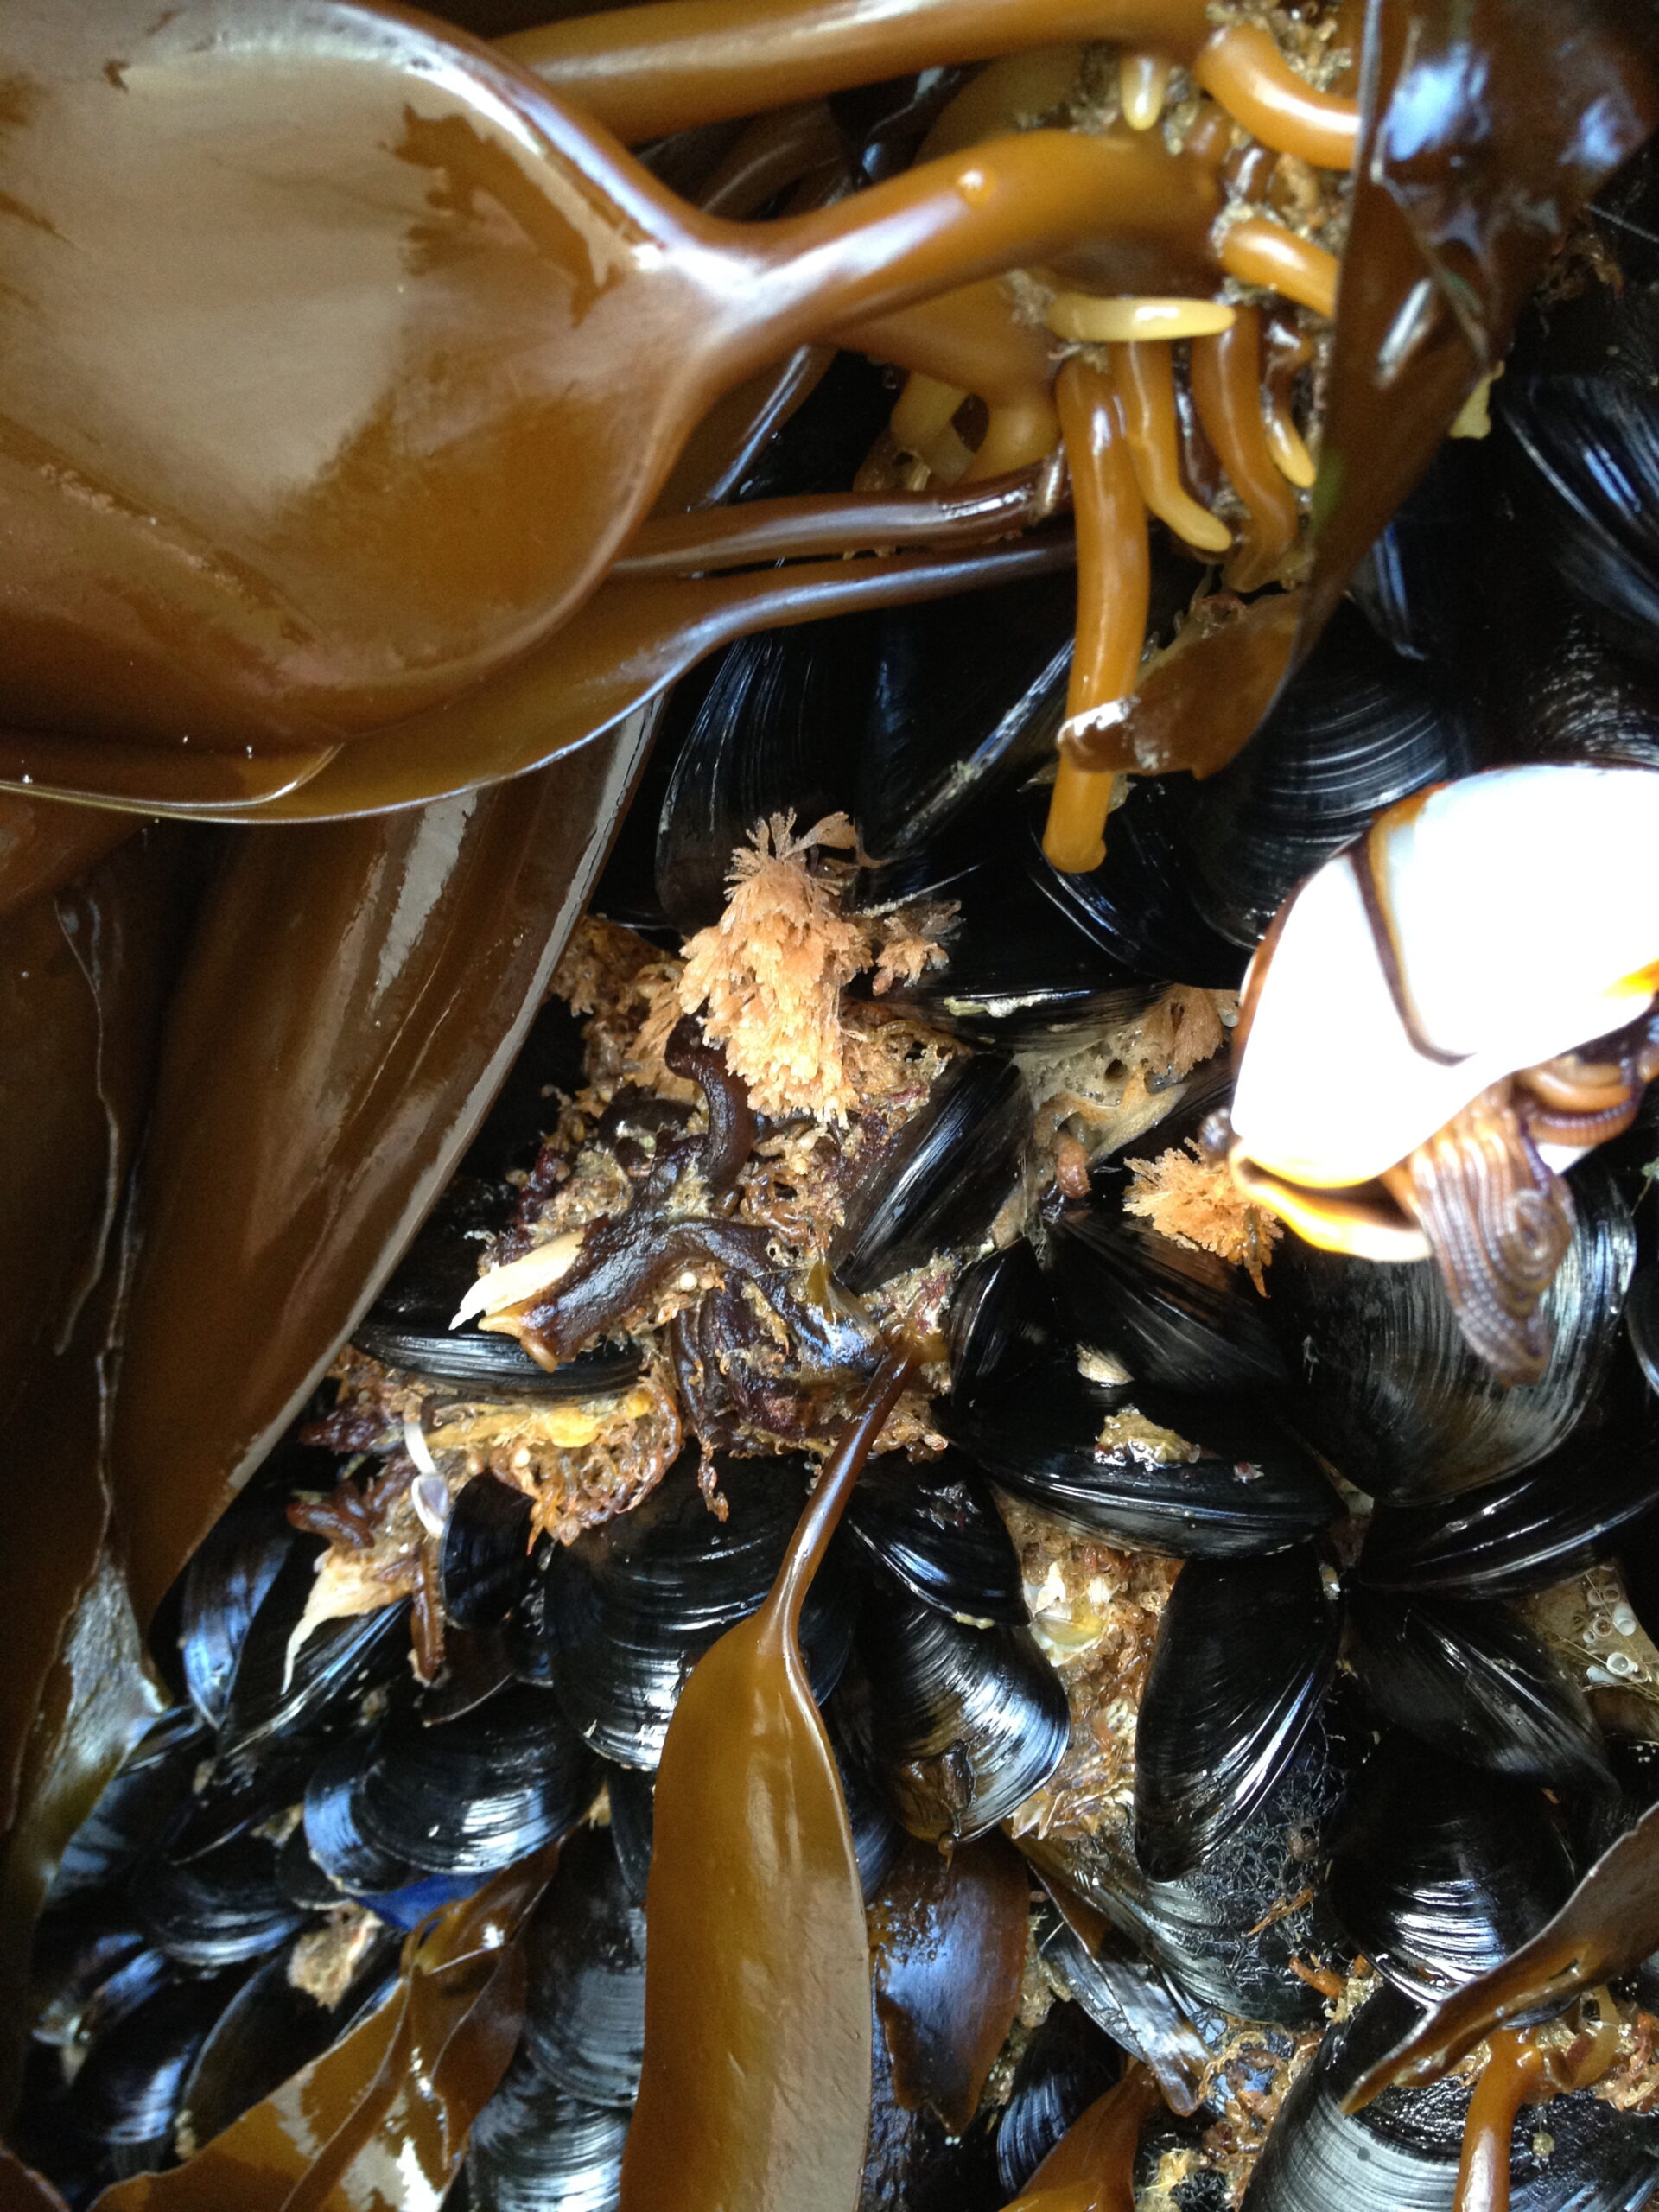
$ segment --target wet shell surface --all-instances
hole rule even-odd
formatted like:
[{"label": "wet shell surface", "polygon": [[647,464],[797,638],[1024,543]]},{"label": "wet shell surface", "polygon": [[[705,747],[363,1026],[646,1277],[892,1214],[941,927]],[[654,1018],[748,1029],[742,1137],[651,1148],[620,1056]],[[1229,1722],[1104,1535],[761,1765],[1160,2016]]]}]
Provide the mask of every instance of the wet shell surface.
[{"label": "wet shell surface", "polygon": [[1495,1081],[1624,1027],[1652,1001],[1659,950],[1659,900],[1649,861],[1659,836],[1659,775],[1640,768],[1542,766],[1486,772],[1406,801],[1380,818],[1367,842],[1383,917],[1374,920],[1351,850],[1326,863],[1291,899],[1251,975],[1255,1002],[1232,1107],[1233,1130],[1250,1160],[1287,1180],[1320,1190],[1363,1184],[1401,1160]]}]

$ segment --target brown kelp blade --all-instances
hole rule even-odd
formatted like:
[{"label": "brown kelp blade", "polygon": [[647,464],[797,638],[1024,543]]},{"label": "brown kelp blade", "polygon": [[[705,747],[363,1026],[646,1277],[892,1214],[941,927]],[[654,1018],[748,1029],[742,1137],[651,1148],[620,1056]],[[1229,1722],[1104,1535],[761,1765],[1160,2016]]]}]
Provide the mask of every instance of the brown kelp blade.
[{"label": "brown kelp blade", "polygon": [[286,1427],[445,1185],[510,1068],[603,857],[639,760],[645,734],[631,726],[511,789],[356,823],[240,833],[202,913],[168,1019],[157,1096],[134,1208],[137,1240],[111,1438],[112,1488],[138,1611],[146,1618],[249,1472]]},{"label": "brown kelp blade", "polygon": [[472,696],[429,715],[340,750],[329,767],[306,786],[253,811],[252,819],[293,820],[346,817],[454,795],[542,765],[634,715],[708,653],[737,636],[861,608],[908,603],[1065,567],[1074,558],[1069,535],[1058,534],[1025,543],[945,555],[918,554],[861,561],[820,561],[735,576],[618,578],[609,582],[543,646]]},{"label": "brown kelp blade", "polygon": [[1297,652],[1306,653],[1335,607],[1357,562],[1424,470],[1475,385],[1503,359],[1518,316],[1561,238],[1591,194],[1659,124],[1659,42],[1651,13],[1618,0],[1370,0],[1366,22],[1363,135],[1335,327],[1329,404],[1313,504],[1316,550]]},{"label": "brown kelp blade", "polygon": [[827,1465],[769,1599],[759,1613],[727,1633],[697,1664],[674,1712],[657,1782],[651,1872],[644,2070],[622,2169],[621,2212],[850,2212],[858,2202],[871,2092],[871,1995],[866,1929],[856,1861],[835,1763],[807,1681],[797,1637],[800,1602],[857,1472],[909,1371],[904,1354],[889,1357]]},{"label": "brown kelp blade", "polygon": [[14,7],[7,19],[7,71],[32,92],[11,103],[0,141],[0,194],[13,209],[0,276],[0,719],[8,728],[146,747],[164,760],[312,752],[402,723],[463,696],[531,652],[590,594],[664,485],[677,451],[721,392],[807,341],[1087,241],[1149,256],[1155,272],[1202,262],[1217,193],[1211,173],[1147,141],[1047,130],[1016,134],[888,178],[831,205],[756,226],[709,216],[683,202],[500,53],[407,12],[345,0],[82,0],[76,8]]},{"label": "brown kelp blade", "polygon": [[496,2087],[512,2056],[522,2020],[524,1967],[515,1937],[555,1870],[557,1847],[550,1847],[423,1924],[407,1941],[399,1980],[391,1995],[357,2028],[175,2169],[114,2183],[96,2199],[97,2212],[381,2212],[381,2207],[440,2203],[461,2161],[473,2120]]},{"label": "brown kelp blade", "polygon": [[1414,2086],[1440,2078],[1494,2030],[1536,2005],[1558,2003],[1627,1972],[1659,1946],[1659,1807],[1655,1807],[1608,1849],[1587,1872],[1557,1914],[1535,1936],[1497,1966],[1463,1986],[1429,2012],[1415,2030],[1369,2069],[1344,2099],[1344,2109],[1356,2112],[1395,2083]]},{"label": "brown kelp blade", "polygon": [[1133,2173],[1141,2127],[1160,2102],[1156,2084],[1138,2062],[1131,2064],[1118,2082],[1087,2107],[1037,2168],[1018,2204],[1026,2212],[1134,2212]]},{"label": "brown kelp blade", "polygon": [[135,835],[142,823],[130,814],[88,806],[67,806],[12,796],[0,797],[0,920],[85,874],[117,845]]}]

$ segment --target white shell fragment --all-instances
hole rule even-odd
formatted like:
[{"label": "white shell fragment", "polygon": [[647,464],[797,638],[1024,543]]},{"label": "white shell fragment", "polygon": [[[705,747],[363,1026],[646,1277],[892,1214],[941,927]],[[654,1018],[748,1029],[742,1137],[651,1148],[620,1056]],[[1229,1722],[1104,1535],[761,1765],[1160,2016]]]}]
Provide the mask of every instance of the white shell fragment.
[{"label": "white shell fragment", "polygon": [[580,1227],[563,1233],[512,1262],[487,1270],[466,1293],[449,1325],[454,1330],[479,1315],[492,1315],[516,1305],[556,1284],[570,1269],[580,1249],[584,1232]]},{"label": "white shell fragment", "polygon": [[1278,933],[1255,958],[1267,963],[1236,1088],[1231,1122],[1242,1152],[1268,1172],[1304,1186],[1330,1189],[1367,1182],[1404,1158],[1494,1082],[1624,1027],[1642,1014],[1659,986],[1659,772],[1642,768],[1561,765],[1497,770],[1457,781],[1389,810],[1373,833],[1373,871],[1391,913],[1400,970],[1424,1039],[1452,1065],[1418,1049],[1396,1006],[1351,853],[1333,857],[1294,894]]}]

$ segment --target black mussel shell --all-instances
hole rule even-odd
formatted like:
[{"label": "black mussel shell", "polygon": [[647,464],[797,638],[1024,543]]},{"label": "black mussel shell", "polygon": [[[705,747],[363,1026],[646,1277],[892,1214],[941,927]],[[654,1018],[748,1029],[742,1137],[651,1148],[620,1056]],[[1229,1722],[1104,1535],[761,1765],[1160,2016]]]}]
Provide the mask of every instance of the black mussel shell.
[{"label": "black mussel shell", "polygon": [[1268,718],[1236,760],[1199,786],[1192,812],[1193,889],[1199,906],[1218,932],[1236,944],[1254,949],[1287,894],[1385,807],[1428,784],[1467,773],[1475,764],[1470,731],[1462,710],[1367,632],[1358,615],[1338,613]]},{"label": "black mussel shell", "polygon": [[793,810],[799,831],[849,804],[853,783],[850,742],[867,710],[874,667],[874,639],[869,619],[855,613],[741,638],[727,647],[677,750],[658,817],[655,861],[656,893],[664,913],[684,937],[720,919],[734,851],[747,847],[757,824]]},{"label": "black mussel shell", "polygon": [[529,1535],[534,1504],[528,1494],[490,1475],[481,1473],[465,1484],[454,1498],[444,1529],[440,1558],[440,1595],[446,1620],[466,1630],[485,1630],[507,1618],[522,1588],[529,1565]]},{"label": "black mussel shell", "polygon": [[1028,1620],[1017,1552],[982,1476],[956,1451],[938,1460],[918,1464],[893,1453],[870,1461],[853,1493],[845,1518],[849,1532],[914,1597],[970,1624],[1024,1626]]},{"label": "black mussel shell", "polygon": [[[1048,1044],[1075,1046],[1109,1037],[1142,1014],[1160,994],[1162,984],[1134,970],[1077,929],[1019,872],[988,862],[953,874],[951,855],[942,854],[919,872],[958,903],[960,912],[944,940],[947,960],[914,979],[898,982],[881,1002],[971,1041],[1007,1051]],[[861,904],[898,903],[891,877],[891,869],[865,880]],[[982,826],[982,839],[996,840],[1002,826],[995,820]]]},{"label": "black mussel shell", "polygon": [[893,1815],[881,1782],[873,1738],[871,1686],[855,1655],[832,1695],[823,1702],[822,1716],[839,1777],[859,1870],[861,1892],[867,1905],[874,1902],[907,1840],[906,1832]]},{"label": "black mussel shell", "polygon": [[247,1833],[181,1864],[159,1855],[141,1866],[131,1879],[130,1896],[136,1910],[156,1944],[181,1964],[200,1970],[231,1967],[264,1955],[296,1930],[303,1913],[283,1891],[277,1877],[277,1846],[262,1836]]},{"label": "black mussel shell", "polygon": [[1382,1719],[1471,1766],[1554,1788],[1605,1788],[1611,1782],[1603,1741],[1581,1688],[1537,1634],[1505,1602],[1491,1599],[1402,1597],[1355,1586],[1348,1604],[1346,1656],[1371,1707]]},{"label": "black mussel shell", "polygon": [[1219,935],[1200,913],[1191,888],[1190,819],[1194,786],[1185,775],[1135,778],[1129,797],[1108,820],[1106,860],[1092,874],[1067,874],[1052,868],[1040,848],[1047,793],[1030,793],[1022,803],[1024,836],[1018,843],[1020,857],[1035,885],[1080,931],[1133,973],[1210,988],[1236,989],[1243,979],[1247,954]]},{"label": "black mussel shell", "polygon": [[1135,1734],[1135,1848],[1142,1869],[1156,1880],[1173,1881],[1192,1872],[1261,1804],[1292,1759],[1323,1702],[1336,1661],[1339,1627],[1337,1606],[1326,1594],[1318,1558],[1310,1547],[1301,1546],[1258,1560],[1190,1560],[1182,1568],[1160,1624]]},{"label": "black mussel shell", "polygon": [[[808,1469],[800,1459],[743,1459],[717,1455],[720,1486],[729,1512],[723,1522],[708,1510],[696,1483],[699,1452],[693,1446],[652,1492],[631,1511],[551,1554],[526,1597],[553,1649],[547,1661],[556,1695],[570,1725],[607,1758],[654,1770],[679,1692],[697,1660],[724,1630],[758,1609],[772,1586],[808,1495]],[[810,1676],[820,1700],[834,1687],[851,1645],[854,1602],[843,1553],[836,1546],[807,1594],[802,1621],[802,1646]],[[543,1659],[527,1636],[520,1639],[521,1673]]]},{"label": "black mussel shell", "polygon": [[283,1498],[266,1493],[238,1500],[210,1531],[184,1571],[179,1640],[187,1691],[202,1720],[215,1729],[224,1722],[232,1678],[255,1614],[283,1564],[301,1540],[287,1521]]},{"label": "black mussel shell", "polygon": [[424,1329],[372,1319],[360,1325],[352,1338],[356,1348],[386,1366],[410,1372],[476,1396],[583,1398],[624,1390],[640,1373],[644,1359],[636,1348],[601,1346],[584,1352],[550,1372],[531,1358],[516,1339],[497,1333],[464,1328],[451,1334],[447,1326]]},{"label": "black mussel shell", "polygon": [[1643,1268],[1633,1281],[1625,1306],[1624,1319],[1627,1337],[1649,1387],[1659,1393],[1659,1264]]},{"label": "black mussel shell", "polygon": [[1503,585],[1507,608],[1504,651],[1491,673],[1494,690],[1486,711],[1491,723],[1503,732],[1505,757],[1523,760],[1659,767],[1659,690],[1653,668],[1618,653],[1586,613],[1563,599],[1553,576],[1540,580],[1524,566]]},{"label": "black mussel shell", "polygon": [[937,839],[963,812],[1050,758],[1064,708],[1076,617],[1075,581],[1061,575],[1030,580],[889,612],[880,618],[878,658],[858,766],[856,814],[862,850],[876,863],[889,863]]},{"label": "black mussel shell", "polygon": [[1473,1490],[1416,1504],[1381,1504],[1371,1518],[1357,1569],[1361,1580],[1382,1590],[1513,1598],[1542,1589],[1616,1552],[1659,1501],[1659,1424],[1650,1419],[1643,1426],[1617,1420],[1601,1427],[1585,1427],[1539,1464]]},{"label": "black mussel shell", "polygon": [[556,1876],[534,1915],[527,1945],[528,1981],[519,2052],[545,2080],[570,2095],[594,2104],[631,2107],[638,2089],[645,2035],[645,1916],[629,1894],[610,1833],[593,1829],[578,1834],[563,1850]]},{"label": "black mussel shell", "polygon": [[927,1840],[967,1840],[995,1826],[1051,1775],[1065,1752],[1070,1716],[1064,1688],[1027,1630],[969,1628],[915,1599],[889,1582],[868,1592],[860,1625],[861,1655],[872,1687],[871,1731],[877,1774],[898,1816],[912,1833]]},{"label": "black mussel shell", "polygon": [[1198,1395],[1232,1396],[1260,1389],[1284,1393],[1290,1379],[1262,1299],[1243,1271],[1210,1253],[1176,1243],[1143,1222],[1116,1214],[1102,1205],[1065,1206],[1051,1222],[1051,1271],[1058,1302],[1078,1341],[1118,1357],[1136,1380]]},{"label": "black mussel shell", "polygon": [[1439,1753],[1413,1737],[1397,1732],[1385,1738],[1363,1769],[1332,1861],[1331,1904],[1352,1941],[1387,1979],[1420,2003],[1428,2004],[1491,1967],[1535,1935],[1563,1904],[1577,1880],[1573,1855],[1554,1808],[1537,1787],[1475,1769]]},{"label": "black mussel shell", "polygon": [[1080,2114],[1120,2076],[1123,2053],[1077,2005],[1062,2000],[1052,2006],[1020,2055],[997,2129],[997,2164],[1001,2184],[1010,2200],[1017,2196],[1037,2168]]},{"label": "black mussel shell", "polygon": [[474,2123],[466,2167],[469,2212],[613,2212],[620,2201],[621,2163],[631,2115],[622,2108],[586,2103],[545,2082],[521,2053]]},{"label": "black mussel shell", "polygon": [[568,1831],[591,1802],[600,1779],[592,1758],[574,1736],[549,1692],[516,1682],[459,1718],[427,1727],[414,1709],[396,1710],[379,1726],[364,1756],[361,1787],[355,1801],[364,1837],[382,1852],[434,1875],[481,1874],[508,1866]]},{"label": "black mussel shell", "polygon": [[66,1845],[48,1894],[53,1905],[117,1882],[179,1826],[188,1809],[195,1772],[212,1748],[212,1738],[192,1706],[179,1706],[160,1715],[138,1738]]},{"label": "black mussel shell", "polygon": [[953,1292],[946,1319],[952,1403],[970,1406],[985,1393],[1015,1378],[1030,1368],[1053,1338],[1058,1324],[1045,1276],[1030,1242],[1022,1236],[1005,1249],[985,1255],[963,1272]]},{"label": "black mussel shell", "polygon": [[29,2005],[35,2039],[59,2045],[87,2044],[175,1975],[174,1963],[159,1949],[124,1900],[107,1896],[83,1899],[44,1915],[36,1928],[30,1956]]},{"label": "black mussel shell", "polygon": [[302,1539],[288,1557],[253,1615],[230,1687],[219,1745],[220,1758],[238,1764],[273,1748],[286,1749],[300,1736],[315,1742],[318,1735],[352,1723],[362,1699],[372,1688],[401,1679],[407,1671],[408,1607],[406,1600],[360,1615],[323,1621],[290,1656],[289,1642],[313,1587],[315,1561],[321,1547],[313,1539]]},{"label": "black mussel shell", "polygon": [[1630,1212],[1611,1177],[1598,1162],[1587,1162],[1572,1173],[1577,1221],[1572,1242],[1542,1303],[1554,1340],[1545,1373],[1537,1383],[1506,1388],[1465,1344],[1438,1268],[1430,1263],[1390,1264],[1340,1257],[1287,1237],[1275,1253],[1271,1272],[1270,1320],[1306,1385],[1306,1421],[1312,1439],[1348,1479],[1373,1496],[1405,1500],[1465,1490],[1530,1465],[1566,1442],[1606,1380],[1637,1249]]},{"label": "black mussel shell", "polygon": [[1024,1078],[1015,1064],[985,1054],[955,1060],[936,1080],[926,1102],[855,1183],[829,1255],[831,1273],[848,1291],[861,1294],[926,1261],[938,1252],[969,1246],[983,1233],[1014,1187],[1032,1130],[1033,1108]]},{"label": "black mussel shell", "polygon": [[162,2168],[175,2162],[174,2131],[187,2075],[210,2030],[238,1985],[240,1975],[229,1971],[201,1978],[189,1977],[167,1984],[94,2041],[71,2087],[67,2107],[78,2131],[102,2147],[111,2171],[121,2176]]},{"label": "black mussel shell", "polygon": [[1455,441],[1442,446],[1427,472],[1399,507],[1355,570],[1348,591],[1378,638],[1407,660],[1455,665],[1467,656],[1470,627],[1478,613],[1478,570],[1469,554],[1476,532],[1487,526],[1492,493],[1487,454],[1480,441]]},{"label": "black mussel shell", "polygon": [[1659,531],[1653,518],[1659,493],[1659,403],[1651,392],[1599,373],[1520,372],[1506,378],[1496,411],[1504,434],[1511,483],[1522,510],[1560,581],[1623,647],[1650,661],[1659,658]]},{"label": "black mussel shell", "polygon": [[288,1894],[306,1905],[339,1903],[341,1891],[351,1896],[376,1897],[396,1892],[416,1878],[414,1869],[404,1858],[370,1840],[362,1825],[361,1801],[366,1752],[364,1739],[353,1738],[334,1746],[317,1762],[305,1786],[302,1829],[286,1845],[280,1874]]},{"label": "black mussel shell", "polygon": [[1046,1978],[1087,2015],[1109,2041],[1149,2066],[1171,2110],[1185,2114],[1196,2109],[1208,2060],[1206,2047],[1184,2005],[1149,1954],[1121,1928],[1104,1921],[1088,1943],[1065,1918],[1066,1900],[1058,1892],[1039,1904],[1033,1916],[1033,1933]]},{"label": "black mussel shell", "polygon": [[610,1811],[610,1835],[625,1888],[632,1904],[641,1908],[645,1903],[652,1847],[654,1816],[654,1776],[640,1770],[613,1764],[607,1769],[606,1783]]},{"label": "black mussel shell", "polygon": [[1326,1897],[1323,1878],[1329,1839],[1346,1800],[1357,1756],[1356,1735],[1344,1701],[1332,1693],[1274,1786],[1251,1815],[1214,1848],[1193,1873],[1172,1883],[1152,1882],[1137,1865],[1128,1834],[1105,1828],[1090,1838],[1071,1837],[1052,1845],[1057,1870],[1078,1894],[1149,1955],[1188,2005],[1290,2026],[1323,2024],[1323,1999],[1294,1969],[1292,1961],[1344,1961],[1349,1955]]},{"label": "black mussel shell", "polygon": [[[1386,1986],[1327,2034],[1285,2097],[1242,2202],[1249,2212],[1453,2212],[1470,2084],[1456,2076],[1424,2089],[1389,2089],[1356,2115],[1343,2114],[1341,2101],[1363,2072],[1407,2033],[1421,2016],[1408,2000]],[[1637,2212],[1659,2171],[1659,2131],[1650,2118],[1626,2115],[1588,2091],[1551,2099],[1547,2114],[1524,2107],[1516,2120],[1510,2152],[1510,2212]],[[1540,2144],[1541,2121],[1549,2140]]]},{"label": "black mussel shell", "polygon": [[335,2006],[326,2005],[290,1980],[291,1946],[257,1970],[242,1985],[217,2018],[197,2054],[183,2086],[178,2126],[199,2148],[328,2049],[391,1989],[397,1977],[398,1941],[390,1929],[368,1951]]},{"label": "black mussel shell", "polygon": [[946,1402],[939,1414],[941,1427],[997,1484],[1090,1533],[1172,1556],[1241,1556],[1281,1550],[1320,1531],[1339,1515],[1338,1499],[1313,1458],[1258,1405],[1194,1398],[1147,1388],[1091,1382],[1079,1373],[1075,1352],[1063,1348],[1013,1384],[965,1408]]},{"label": "black mussel shell", "polygon": [[486,1700],[515,1678],[515,1666],[505,1622],[499,1622],[489,1629],[474,1630],[446,1624],[442,1665],[437,1678],[423,1691],[423,1718],[432,1726],[459,1717]]}]

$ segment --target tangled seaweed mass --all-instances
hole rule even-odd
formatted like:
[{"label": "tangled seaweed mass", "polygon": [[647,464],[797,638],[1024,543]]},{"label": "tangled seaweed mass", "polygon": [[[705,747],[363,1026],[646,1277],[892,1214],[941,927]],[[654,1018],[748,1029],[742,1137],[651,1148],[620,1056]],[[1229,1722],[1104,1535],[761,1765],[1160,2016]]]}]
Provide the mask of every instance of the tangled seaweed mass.
[{"label": "tangled seaweed mass", "polygon": [[442,19],[364,0],[0,0],[0,1356],[9,1532],[0,1553],[0,2206],[54,2212],[1639,2212],[1659,2181],[1659,140],[1656,0],[677,0],[544,18],[548,0],[454,0]]}]

